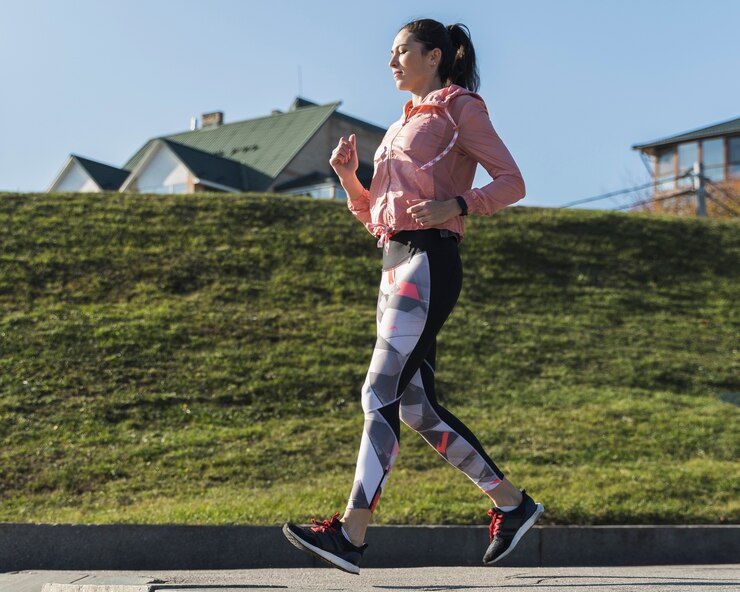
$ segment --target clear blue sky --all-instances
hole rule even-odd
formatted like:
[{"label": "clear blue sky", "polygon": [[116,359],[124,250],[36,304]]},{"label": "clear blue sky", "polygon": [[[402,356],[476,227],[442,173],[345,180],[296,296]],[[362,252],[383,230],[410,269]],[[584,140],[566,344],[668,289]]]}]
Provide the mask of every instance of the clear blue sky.
[{"label": "clear blue sky", "polygon": [[[445,23],[462,22],[470,28],[479,61],[482,89],[494,125],[518,162],[527,184],[527,196],[520,205],[550,206],[642,182],[647,172],[631,145],[735,117],[740,110],[740,1],[623,0],[497,1],[252,2],[229,0],[128,0],[124,2],[31,0],[3,1],[0,19],[0,117],[0,190],[40,191],[46,187],[71,152],[120,166],[150,137],[187,129],[190,116],[223,109],[226,122],[266,115],[274,108],[286,109],[297,94],[317,102],[343,101],[340,110],[386,127],[398,118],[409,93],[397,91],[387,63],[393,38],[402,24],[411,18],[431,17]],[[490,180],[479,166],[476,186]],[[608,200],[593,207],[612,207]]]}]

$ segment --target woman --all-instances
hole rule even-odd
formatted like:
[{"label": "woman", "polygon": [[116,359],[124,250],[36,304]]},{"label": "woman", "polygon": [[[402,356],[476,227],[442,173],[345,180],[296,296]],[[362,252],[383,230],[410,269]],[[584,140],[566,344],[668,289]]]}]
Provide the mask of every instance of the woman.
[{"label": "woman", "polygon": [[[478,78],[473,47],[468,33],[458,24],[447,26],[429,18],[406,23],[395,37],[389,63],[398,89],[412,92],[400,119],[389,128],[374,157],[374,175],[369,191],[356,178],[358,159],[354,134],[340,140],[329,160],[348,195],[348,208],[378,240],[384,254],[377,308],[377,340],[361,395],[365,419],[354,482],[343,519],[338,514],[307,528],[286,522],[282,530],[292,544],[349,573],[359,573],[359,563],[366,547],[365,532],[398,451],[400,420],[416,431],[450,463],[466,474],[494,502],[484,563],[493,563],[508,554],[543,512],[543,506],[511,484],[487,454],[474,434],[456,417],[437,402],[434,390],[436,336],[456,304],[462,285],[462,267],[457,245],[463,241],[465,214],[491,215],[525,196],[525,186],[518,167],[491,124],[484,101],[477,92]],[[471,188],[478,162],[485,167],[494,181],[480,188]]]}]

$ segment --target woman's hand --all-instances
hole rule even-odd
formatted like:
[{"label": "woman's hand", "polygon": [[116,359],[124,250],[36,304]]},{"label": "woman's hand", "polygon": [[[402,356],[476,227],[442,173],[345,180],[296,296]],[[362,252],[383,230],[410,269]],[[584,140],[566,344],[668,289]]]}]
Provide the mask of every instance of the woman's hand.
[{"label": "woman's hand", "polygon": [[344,136],[341,137],[336,147],[332,152],[329,162],[339,178],[342,180],[350,178],[355,175],[358,165],[358,160],[355,142],[357,140],[354,133],[349,136],[349,141],[345,140]]},{"label": "woman's hand", "polygon": [[414,219],[423,226],[430,227],[443,223],[461,213],[461,208],[456,199],[444,200],[445,201],[433,200],[413,199],[418,202],[405,210],[411,214]]}]

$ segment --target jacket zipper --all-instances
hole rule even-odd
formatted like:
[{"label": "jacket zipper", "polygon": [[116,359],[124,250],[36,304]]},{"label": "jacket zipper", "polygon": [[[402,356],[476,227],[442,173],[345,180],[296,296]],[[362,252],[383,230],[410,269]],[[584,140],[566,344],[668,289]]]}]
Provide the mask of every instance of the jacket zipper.
[{"label": "jacket zipper", "polygon": [[387,157],[388,159],[388,166],[387,168],[389,177],[384,198],[386,201],[386,208],[384,212],[384,223],[389,227],[388,220],[388,209],[389,201],[387,195],[391,182],[391,173],[392,151],[392,146],[393,142],[402,128],[408,121],[408,117],[405,117],[404,121],[396,133],[391,140],[389,144],[389,148]]}]

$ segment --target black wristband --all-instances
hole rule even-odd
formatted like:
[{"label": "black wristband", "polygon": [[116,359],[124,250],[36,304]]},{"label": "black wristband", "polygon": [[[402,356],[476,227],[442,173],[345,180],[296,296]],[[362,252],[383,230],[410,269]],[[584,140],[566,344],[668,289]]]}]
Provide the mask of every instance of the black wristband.
[{"label": "black wristband", "polygon": [[465,216],[468,215],[468,209],[467,204],[462,196],[458,195],[455,199],[456,199],[462,210],[460,214],[461,216]]}]

